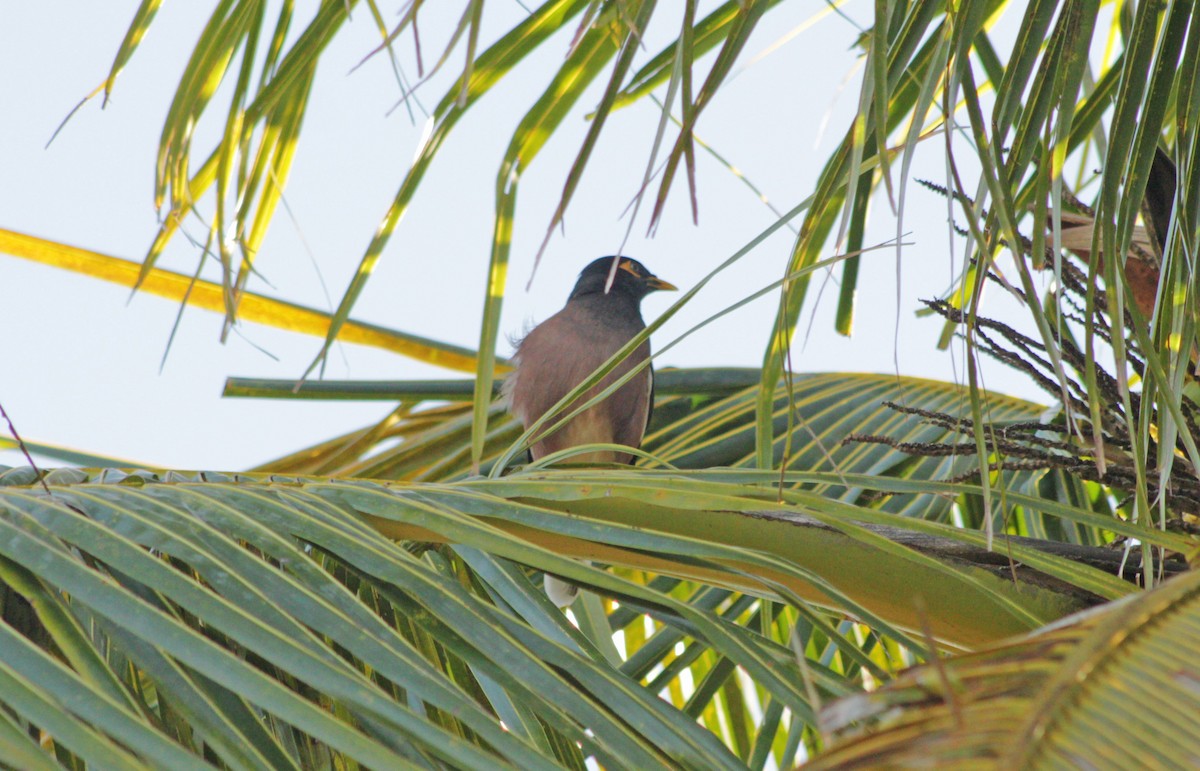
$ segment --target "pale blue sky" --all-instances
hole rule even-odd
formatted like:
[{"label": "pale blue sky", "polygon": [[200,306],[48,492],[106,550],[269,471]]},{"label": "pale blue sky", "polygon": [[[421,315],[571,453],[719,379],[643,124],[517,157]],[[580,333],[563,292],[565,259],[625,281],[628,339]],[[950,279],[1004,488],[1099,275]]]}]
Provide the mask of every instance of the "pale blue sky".
[{"label": "pale blue sky", "polygon": [[[177,308],[172,303],[106,284],[0,254],[0,291],[7,321],[7,354],[0,370],[0,400],[26,438],[177,468],[241,469],[371,422],[387,412],[389,405],[229,400],[219,397],[226,376],[297,377],[318,349],[321,341],[246,324],[222,346],[218,315],[187,311],[162,374],[158,368]],[[47,150],[42,147],[71,107],[104,78],[138,1],[7,4],[0,27],[0,105],[0,226],[139,261],[156,231],[153,191],[154,154],[169,101],[211,3],[165,4],[144,44],[119,80],[110,105],[87,104]],[[296,220],[279,211],[260,256],[254,292],[328,309],[318,270],[336,304],[412,158],[425,123],[393,110],[399,91],[385,58],[349,71],[379,40],[366,10],[361,7],[324,57],[286,199]],[[475,348],[493,220],[495,175],[512,130],[563,57],[569,38],[553,39],[466,116],[437,159],[353,315],[366,321]],[[737,74],[700,121],[698,132],[785,211],[811,192],[823,161],[841,137],[859,94],[855,27],[832,14],[750,66],[746,66],[824,5],[792,1],[765,15]],[[503,329],[513,335],[560,307],[579,269],[595,256],[616,251],[628,226],[621,214],[641,183],[659,113],[650,101],[616,112],[567,215],[565,235],[555,235],[528,295],[523,287],[600,89],[597,85],[523,179]],[[837,286],[827,286],[806,337],[820,282],[815,282],[792,360],[800,371],[856,370],[901,373],[946,379],[957,376],[952,356],[933,350],[940,323],[913,317],[918,291],[928,295],[947,287],[952,270],[944,201],[917,187],[910,189],[904,226],[913,245],[903,250],[899,348],[894,347],[896,251],[880,251],[865,258],[856,336],[847,340],[831,332]],[[692,225],[685,187],[677,185],[656,238],[644,238],[646,206],[624,251],[681,288],[691,285],[775,220],[774,215],[725,169],[703,154],[698,157],[700,225]],[[737,312],[670,350],[661,364],[759,366],[775,304],[773,298]],[[658,334],[659,347],[709,315],[779,277],[792,240],[786,231],[764,243]],[[327,377],[362,379],[447,377],[451,374],[373,349],[345,345],[331,354]],[[432,56],[460,11],[458,3],[440,3],[420,16],[425,55]],[[494,0],[485,7],[485,44],[525,13],[518,3]],[[943,179],[943,140],[920,149],[914,176]],[[877,199],[868,242],[892,238],[898,226],[884,199]],[[162,264],[179,271],[193,271],[199,251],[178,237]],[[993,366],[987,383],[1001,391],[1039,398],[1024,382]],[[664,4],[661,25],[647,34],[648,56],[673,34],[676,20]],[[431,109],[451,82],[447,76],[427,84],[418,95]],[[857,0],[844,6],[848,17],[866,24],[871,4]],[[667,307],[662,294],[646,301],[647,318]],[[225,109],[218,91],[214,119]],[[199,133],[211,141],[214,122]],[[9,452],[0,463],[21,462]]]}]

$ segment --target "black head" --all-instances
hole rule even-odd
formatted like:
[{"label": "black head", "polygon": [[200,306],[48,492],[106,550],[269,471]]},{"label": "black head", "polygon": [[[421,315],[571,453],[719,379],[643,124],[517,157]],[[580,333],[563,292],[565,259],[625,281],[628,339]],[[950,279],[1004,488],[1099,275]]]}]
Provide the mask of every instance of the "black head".
[{"label": "black head", "polygon": [[[677,290],[675,286],[654,276],[639,262],[627,257],[620,257],[609,294],[621,297],[628,297],[637,302],[651,292],[661,290]],[[595,293],[604,293],[608,279],[615,257],[608,256],[596,259],[583,269],[569,299]]]}]

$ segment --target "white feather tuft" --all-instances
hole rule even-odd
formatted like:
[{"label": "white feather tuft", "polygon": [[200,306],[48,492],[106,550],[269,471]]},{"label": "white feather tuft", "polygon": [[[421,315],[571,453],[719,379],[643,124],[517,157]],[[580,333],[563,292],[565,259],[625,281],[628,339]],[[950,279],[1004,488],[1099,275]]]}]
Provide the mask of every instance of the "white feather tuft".
[{"label": "white feather tuft", "polygon": [[548,597],[557,607],[562,608],[569,606],[579,594],[579,587],[573,584],[568,583],[547,573],[544,577],[544,590]]}]

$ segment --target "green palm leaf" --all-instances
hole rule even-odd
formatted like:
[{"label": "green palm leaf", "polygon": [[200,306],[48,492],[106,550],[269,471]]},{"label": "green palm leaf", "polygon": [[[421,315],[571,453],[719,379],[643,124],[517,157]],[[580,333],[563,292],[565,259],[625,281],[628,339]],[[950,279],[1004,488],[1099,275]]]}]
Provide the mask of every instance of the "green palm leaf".
[{"label": "green palm leaf", "polygon": [[[722,482],[655,472],[544,472],[492,481],[398,485],[292,477],[59,473],[46,490],[15,469],[0,492],[0,548],[7,584],[33,604],[23,637],[13,636],[0,661],[12,673],[34,671],[43,691],[37,699],[16,687],[3,698],[21,725],[36,725],[81,757],[97,758],[113,742],[153,764],[204,747],[232,765],[283,762],[306,767],[325,751],[373,765],[420,757],[456,765],[572,765],[576,747],[610,765],[738,765],[703,725],[693,721],[739,670],[752,676],[758,694],[810,725],[815,712],[798,665],[784,644],[801,617],[818,624],[825,639],[840,635],[828,619],[851,615],[919,651],[923,646],[904,631],[920,624],[913,596],[962,604],[954,625],[934,627],[943,644],[966,645],[1044,624],[1094,600],[1046,583],[997,580],[985,570],[921,553],[848,518],[904,523],[905,518],[844,505],[831,511],[769,501],[779,488],[768,474],[730,470]],[[567,625],[518,564],[559,572],[620,601],[600,623],[619,633],[639,617],[694,648],[673,676],[714,683],[673,708],[647,687],[672,688],[646,666],[674,658],[656,636],[621,634],[630,664],[614,663]],[[849,666],[807,665],[825,698],[849,692],[866,664],[881,677],[898,663],[870,658]],[[679,597],[680,585],[630,581],[629,568],[698,581],[696,598]],[[911,582],[883,595],[859,566],[906,571]],[[559,550],[625,565],[611,575],[559,556]],[[82,688],[107,708],[103,722],[67,697]],[[716,593],[715,588],[746,589],[784,604]],[[830,531],[800,525],[804,512],[837,525]],[[1052,554],[1041,559],[1085,576],[1089,570]],[[522,717],[519,725],[502,730],[500,716]],[[10,590],[5,614],[22,603]],[[829,562],[829,554],[863,555]]]},{"label": "green palm leaf", "polygon": [[1171,579],[1151,592],[1068,620],[1054,628],[906,673],[873,694],[858,694],[827,707],[824,720],[833,746],[808,766],[812,768],[848,768],[864,763],[875,766],[950,765],[959,768],[1037,768],[1087,765],[1094,768],[1187,767],[1200,754],[1200,735],[1187,717],[1200,708],[1200,674],[1194,655],[1200,610],[1197,600],[1200,575],[1194,572]]}]

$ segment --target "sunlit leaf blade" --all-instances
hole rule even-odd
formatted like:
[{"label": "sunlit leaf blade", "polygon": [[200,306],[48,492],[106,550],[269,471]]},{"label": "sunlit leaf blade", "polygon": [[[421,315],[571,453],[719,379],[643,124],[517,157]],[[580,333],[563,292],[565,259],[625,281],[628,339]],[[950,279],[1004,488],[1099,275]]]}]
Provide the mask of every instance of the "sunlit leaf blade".
[{"label": "sunlit leaf blade", "polygon": [[140,5],[122,41],[111,67],[110,72],[104,86],[105,102],[112,95],[116,79],[134,53],[147,32],[163,0],[143,0]]},{"label": "sunlit leaf blade", "polygon": [[485,94],[527,56],[583,8],[583,0],[549,0],[479,56],[470,69],[470,80],[460,87],[455,87],[443,97],[431,118],[431,124],[413,163],[382,220],[335,312],[322,350],[310,367],[310,371],[318,365],[348,319],[350,311],[366,284],[392,235],[407,211],[425,174],[441,146],[459,121],[475,102]]},{"label": "sunlit leaf blade", "polygon": [[769,9],[770,3],[765,0],[758,0],[740,4],[719,52],[694,100],[684,106],[684,120],[675,144],[668,156],[662,174],[659,188],[649,226],[652,231],[662,214],[666,198],[679,164],[690,151],[692,144],[691,134],[700,116],[719,90],[725,79],[730,73],[742,50],[748,41],[762,15]]},{"label": "sunlit leaf blade", "polygon": [[[140,264],[93,251],[11,231],[0,229],[0,251],[46,265],[72,271],[124,286],[133,287],[140,272]],[[450,369],[465,371],[474,371],[475,354],[467,349],[361,322],[349,321],[341,327],[338,340],[376,347]],[[241,299],[239,319],[285,330],[318,336],[326,335],[330,327],[330,315],[317,310],[251,293],[245,293]],[[215,312],[225,313],[224,294],[222,285],[200,280],[194,282],[191,276],[155,268],[147,274],[139,289],[148,293]]]},{"label": "sunlit leaf blade", "polygon": [[[630,79],[629,83],[615,101],[614,109],[625,106],[651,93],[654,88],[667,81],[670,76],[676,54],[677,42],[672,42],[638,70]],[[724,42],[728,37],[742,5],[735,0],[730,0],[717,8],[694,25],[691,34],[693,41],[692,49],[694,57],[698,57]],[[768,7],[777,4],[780,0],[765,0]]]},{"label": "sunlit leaf blade", "polygon": [[[34,441],[24,440],[24,449],[35,455],[40,456],[75,465],[89,467],[147,467],[148,464],[107,456],[67,447]],[[20,444],[10,437],[0,435],[0,450],[21,450]]]}]

